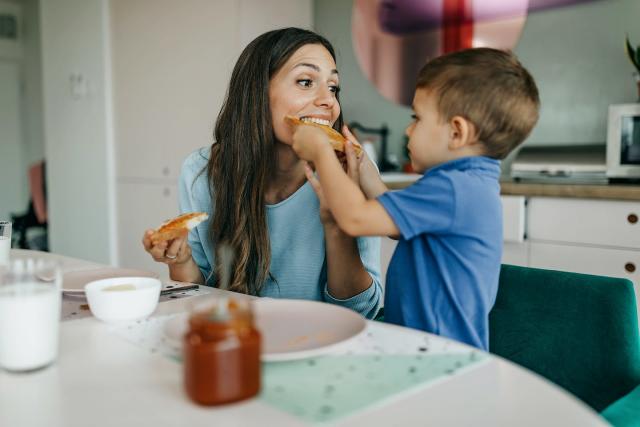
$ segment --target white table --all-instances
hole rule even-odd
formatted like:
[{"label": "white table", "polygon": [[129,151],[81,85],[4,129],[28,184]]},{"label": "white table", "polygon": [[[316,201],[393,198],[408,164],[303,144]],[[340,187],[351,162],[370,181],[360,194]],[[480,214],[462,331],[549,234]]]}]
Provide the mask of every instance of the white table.
[{"label": "white table", "polygon": [[[14,375],[0,370],[0,426],[169,426],[186,425],[190,426],[305,425],[303,421],[268,405],[257,399],[221,407],[205,408],[192,404],[183,392],[181,365],[159,354],[153,354],[113,333],[112,327],[93,318],[61,322],[60,353],[55,365],[34,373]],[[599,426],[606,425],[602,418],[587,406],[551,383],[505,360],[489,355],[489,360],[467,370],[387,403],[339,420],[336,425],[355,426],[433,425],[522,426]],[[419,336],[424,339],[425,333],[378,322],[369,322],[368,328],[399,342]],[[153,316],[158,316],[185,311],[187,298],[161,302]],[[456,343],[431,335],[428,340],[445,345],[460,346]]]}]

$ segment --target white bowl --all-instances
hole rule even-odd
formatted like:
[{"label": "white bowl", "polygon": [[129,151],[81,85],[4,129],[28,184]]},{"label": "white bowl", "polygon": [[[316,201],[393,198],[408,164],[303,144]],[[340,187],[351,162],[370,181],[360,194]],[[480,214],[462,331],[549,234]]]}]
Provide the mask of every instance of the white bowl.
[{"label": "white bowl", "polygon": [[90,309],[95,317],[106,322],[113,322],[137,320],[149,316],[155,309],[158,303],[161,289],[161,283],[158,279],[146,277],[118,277],[89,282],[84,288]]}]

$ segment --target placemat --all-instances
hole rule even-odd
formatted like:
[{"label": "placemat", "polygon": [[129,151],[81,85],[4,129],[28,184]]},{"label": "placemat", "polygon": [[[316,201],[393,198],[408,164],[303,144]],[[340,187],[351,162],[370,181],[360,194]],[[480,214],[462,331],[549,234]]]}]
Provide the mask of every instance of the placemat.
[{"label": "placemat", "polygon": [[263,386],[260,399],[272,406],[311,423],[320,423],[331,422],[366,409],[377,407],[457,374],[487,357],[480,353],[473,352],[468,354],[370,355],[356,355],[328,356],[296,361],[263,364]]},{"label": "placemat", "polygon": [[[487,355],[478,350],[432,335],[412,330],[386,327],[378,322],[369,322],[365,333],[353,339],[340,348],[322,356],[285,362],[262,363],[262,390],[259,398],[267,404],[310,423],[321,423],[332,422],[347,416],[385,404],[404,395],[432,385],[480,365],[484,361],[488,360]],[[178,314],[172,314],[112,327],[111,331],[152,353],[161,354],[181,364],[181,348],[165,336],[165,323]]]}]

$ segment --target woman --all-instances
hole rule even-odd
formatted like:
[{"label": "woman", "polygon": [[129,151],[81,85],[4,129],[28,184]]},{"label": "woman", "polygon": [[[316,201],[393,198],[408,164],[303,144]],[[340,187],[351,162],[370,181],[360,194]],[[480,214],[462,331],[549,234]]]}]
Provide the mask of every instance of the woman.
[{"label": "woman", "polygon": [[304,164],[292,151],[292,130],[284,120],[286,116],[305,117],[340,129],[343,123],[338,97],[339,81],[333,48],[326,39],[310,31],[294,28],[287,28],[262,34],[246,47],[235,65],[224,104],[216,122],[213,146],[193,152],[184,163],[180,179],[180,208],[182,212],[207,211],[211,218],[191,232],[187,240],[183,238],[153,246],[149,240],[150,230],[145,233],[142,243],[155,260],[168,264],[172,280],[214,285],[217,269],[213,249],[216,243],[226,242],[234,249],[235,257],[229,290],[260,296],[320,300],[351,308],[370,318],[375,316],[382,294],[379,269],[380,240],[376,238],[352,238],[340,230],[305,178]]}]

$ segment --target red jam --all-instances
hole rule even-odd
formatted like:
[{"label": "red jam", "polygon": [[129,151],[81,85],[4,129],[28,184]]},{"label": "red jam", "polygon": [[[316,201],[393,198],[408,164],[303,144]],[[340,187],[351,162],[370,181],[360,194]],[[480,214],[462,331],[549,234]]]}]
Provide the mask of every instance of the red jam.
[{"label": "red jam", "polygon": [[216,405],[238,401],[254,396],[260,391],[260,348],[261,336],[254,326],[252,313],[249,301],[228,301],[226,309],[214,306],[208,310],[194,313],[189,320],[190,329],[184,338],[183,354],[184,376],[186,392],[194,402],[204,405]]}]

